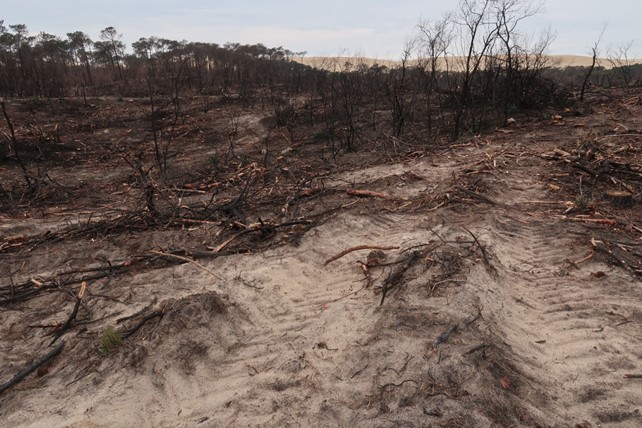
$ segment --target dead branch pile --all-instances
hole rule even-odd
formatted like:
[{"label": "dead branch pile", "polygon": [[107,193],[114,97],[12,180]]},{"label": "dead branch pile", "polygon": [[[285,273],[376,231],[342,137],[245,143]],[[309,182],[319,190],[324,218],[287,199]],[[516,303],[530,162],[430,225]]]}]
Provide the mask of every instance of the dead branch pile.
[{"label": "dead branch pile", "polygon": [[615,208],[630,208],[639,202],[642,191],[642,151],[639,147],[642,143],[642,131],[635,131],[629,130],[625,132],[604,135],[579,142],[575,147],[565,150],[559,149],[544,156],[546,158],[561,161],[564,168],[569,174],[566,180],[559,180],[566,185],[576,191],[578,204],[596,201],[610,202]]},{"label": "dead branch pile", "polygon": [[[135,268],[137,271],[154,269],[170,265],[177,265],[194,262],[200,259],[213,258],[225,255],[245,253],[261,250],[265,246],[270,246],[277,242],[282,242],[291,238],[292,234],[298,228],[311,226],[313,222],[306,220],[298,220],[279,224],[274,224],[263,222],[250,225],[235,233],[216,248],[192,249],[169,249],[162,251],[151,251],[122,260],[107,260],[103,262],[78,269],[64,270],[48,276],[34,274],[28,279],[23,282],[0,285],[0,306],[25,301],[35,297],[44,292],[57,290],[62,291],[67,287],[87,281],[94,281],[108,277],[113,277],[125,274]],[[285,231],[280,239],[272,240],[276,233],[281,230]],[[267,243],[261,245],[262,240]]]}]

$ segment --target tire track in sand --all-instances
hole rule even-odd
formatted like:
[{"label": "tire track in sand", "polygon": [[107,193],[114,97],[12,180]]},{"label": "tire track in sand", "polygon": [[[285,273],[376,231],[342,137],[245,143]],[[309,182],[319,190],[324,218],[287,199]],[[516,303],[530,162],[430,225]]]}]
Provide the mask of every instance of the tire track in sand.
[{"label": "tire track in sand", "polygon": [[[561,426],[572,426],[583,421],[611,426],[641,426],[642,389],[638,381],[624,378],[625,373],[642,373],[642,289],[634,278],[623,270],[592,260],[572,267],[566,260],[582,260],[590,250],[590,232],[578,225],[571,225],[555,219],[542,220],[515,210],[494,212],[487,216],[487,235],[482,235],[490,244],[490,249],[499,261],[500,280],[489,285],[495,292],[490,302],[494,328],[510,347],[525,374],[539,381],[543,390],[548,391],[549,401],[538,405],[547,407],[563,421]],[[522,200],[541,200],[545,198],[533,172],[525,171],[508,177],[507,188],[515,180],[528,193],[520,195]],[[502,192],[505,204],[511,203],[511,191]]]}]

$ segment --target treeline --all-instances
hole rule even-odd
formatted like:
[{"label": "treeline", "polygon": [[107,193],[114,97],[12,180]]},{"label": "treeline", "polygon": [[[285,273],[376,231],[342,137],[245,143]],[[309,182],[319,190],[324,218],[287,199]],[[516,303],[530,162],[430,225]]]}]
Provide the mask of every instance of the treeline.
[{"label": "treeline", "polygon": [[[608,59],[606,65],[596,64],[593,71],[589,77],[589,82],[592,87],[607,88],[637,86],[642,86],[642,64],[633,64],[628,62],[625,64]],[[572,91],[580,91],[589,69],[587,66],[571,66],[563,68],[553,68],[547,71],[546,76],[562,86]]]},{"label": "treeline", "polygon": [[210,93],[233,86],[242,86],[249,80],[257,84],[262,84],[262,75],[273,79],[283,73],[278,69],[293,66],[290,62],[286,67],[285,62],[296,54],[284,48],[269,48],[261,44],[253,45],[202,43],[191,43],[154,37],[143,38],[132,44],[133,53],[127,53],[125,44],[115,28],[108,27],[101,31],[98,41],[94,41],[86,34],[79,31],[68,33],[66,38],[42,32],[35,36],[30,36],[26,25],[6,25],[0,20],[0,95],[7,97],[56,97],[88,95],[115,95],[130,96],[141,95],[150,66],[156,67],[158,72],[171,74],[180,71],[183,86],[204,93]]},{"label": "treeline", "polygon": [[[538,37],[521,32],[522,22],[540,12],[541,3],[529,0],[461,0],[456,9],[438,20],[420,22],[415,35],[407,40],[399,67],[367,66],[357,58],[329,61],[323,69],[309,67],[291,60],[304,55],[281,48],[269,48],[261,44],[252,45],[182,42],[155,37],[143,38],[132,44],[130,54],[115,27],[106,27],[95,42],[83,32],[71,32],[64,38],[45,33],[30,36],[25,25],[0,25],[0,94],[9,97],[122,96],[144,96],[152,100],[152,109],[168,109],[176,120],[180,120],[181,98],[187,95],[221,95],[225,98],[272,108],[278,125],[291,129],[304,123],[324,128],[316,134],[337,150],[354,150],[368,138],[367,131],[385,132],[397,138],[412,138],[430,141],[440,138],[456,139],[463,134],[474,134],[485,128],[506,124],[509,118],[521,111],[567,101],[571,95],[560,87],[559,82],[570,76],[551,71],[545,53],[552,39],[550,32],[544,32]],[[625,68],[628,83],[634,79],[633,69]],[[607,73],[599,69],[592,80],[603,78]],[[579,73],[568,81],[575,86]]]}]

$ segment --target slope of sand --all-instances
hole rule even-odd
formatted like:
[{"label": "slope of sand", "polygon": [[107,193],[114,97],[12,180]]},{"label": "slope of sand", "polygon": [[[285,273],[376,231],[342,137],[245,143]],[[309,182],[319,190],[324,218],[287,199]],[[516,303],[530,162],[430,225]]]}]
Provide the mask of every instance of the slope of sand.
[{"label": "slope of sand", "polygon": [[[362,64],[368,67],[375,65],[385,66],[390,68],[400,66],[400,60],[382,59],[363,57],[340,57],[314,57],[294,58],[294,60],[313,67],[329,70],[342,70],[348,62],[352,68]],[[547,55],[549,65],[556,68],[575,67],[579,66],[586,67],[591,65],[593,59],[589,56],[569,55]],[[606,58],[598,58],[598,64],[607,69],[612,68],[612,63]],[[450,59],[450,68],[456,68],[461,59],[454,57]],[[438,63],[439,69],[446,69],[444,59],[439,59]],[[632,59],[627,62],[630,64],[638,64],[642,63],[642,58],[638,59]],[[416,65],[417,60],[411,60],[410,64]]]},{"label": "slope of sand", "polygon": [[[79,350],[70,347],[42,377],[34,376],[0,397],[1,426],[53,427],[150,426],[158,427],[332,426],[456,426],[479,427],[514,426],[641,426],[642,391],[639,380],[624,379],[623,374],[642,372],[642,289],[637,278],[599,257],[585,258],[591,250],[589,239],[602,233],[599,225],[565,220],[561,212],[571,203],[549,186],[551,164],[543,155],[603,129],[612,129],[607,113],[600,117],[568,117],[563,122],[529,125],[471,140],[431,157],[330,176],[325,186],[352,185],[396,197],[397,201],[349,198],[333,218],[307,232],[297,245],[290,244],[265,251],[138,273],[111,281],[87,301],[94,317],[124,318],[149,306],[168,310],[162,319],[147,324],[117,352],[88,366],[70,360]],[[25,343],[35,338],[33,330],[26,330],[24,341],[2,341],[0,351],[4,378],[35,354]],[[364,244],[400,247],[385,251],[385,260],[372,264],[368,288],[359,261],[366,263],[369,251],[355,251],[325,266],[323,262],[346,248]],[[27,322],[21,310],[3,309],[0,335],[7,338]],[[374,290],[392,277],[414,252],[417,259],[383,301]],[[464,193],[465,203],[450,203],[463,179],[485,189],[486,201]],[[639,113],[622,111],[617,120],[632,129],[642,127]],[[73,335],[97,335],[99,325],[90,324],[66,337],[73,344]],[[66,315],[48,312],[44,295],[39,315],[54,321]],[[206,225],[186,233],[208,236],[217,230]],[[161,233],[135,244],[153,248]],[[115,288],[121,290],[116,300],[97,296]],[[37,253],[40,263],[43,270],[48,266],[43,254]],[[128,244],[124,238],[111,243],[117,247]],[[47,255],[51,258],[64,258],[64,252]],[[558,211],[545,211],[541,207],[558,207]]]}]

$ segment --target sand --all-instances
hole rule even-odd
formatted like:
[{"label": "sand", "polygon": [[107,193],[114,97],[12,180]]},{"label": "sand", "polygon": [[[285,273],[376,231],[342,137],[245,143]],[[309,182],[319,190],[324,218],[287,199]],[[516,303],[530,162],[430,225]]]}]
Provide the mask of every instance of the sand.
[{"label": "sand", "polygon": [[[375,65],[384,66],[390,68],[400,66],[400,61],[391,59],[383,59],[363,57],[309,57],[299,58],[295,57],[294,60],[313,67],[336,71],[344,69],[348,62],[352,68],[362,64],[368,67]],[[592,57],[588,56],[574,55],[547,55],[547,64],[554,68],[577,67],[587,67],[591,65],[592,61]],[[598,58],[597,62],[599,66],[609,69],[613,67],[612,62],[607,58]],[[458,58],[451,58],[449,68],[457,70]],[[642,63],[642,58],[628,60],[628,64],[638,64]],[[441,60],[437,61],[439,69],[446,69],[445,61]],[[409,64],[417,65],[417,59],[412,59]]]},{"label": "sand", "polygon": [[[540,156],[610,124],[607,114],[597,117],[565,117],[562,123],[518,124],[517,128],[470,140],[433,156],[338,174],[328,179],[327,186],[349,182],[397,198],[397,204],[360,198],[326,222],[308,231],[297,245],[288,244],[252,254],[228,256],[202,262],[206,270],[192,263],[133,274],[89,286],[87,305],[96,321],[66,335],[67,347],[44,376],[33,376],[0,397],[0,425],[16,427],[84,427],[129,426],[151,427],[340,426],[455,426],[478,427],[513,426],[641,426],[642,387],[639,380],[625,379],[624,374],[642,372],[642,290],[639,279],[598,256],[573,265],[592,251],[588,240],[600,234],[599,226],[569,221],[541,210],[537,201],[572,203],[549,186],[551,163]],[[3,380],[45,349],[50,337],[24,325],[64,320],[74,302],[70,300],[65,312],[51,312],[47,307],[53,296],[43,295],[30,308],[2,308],[0,338],[0,354]],[[77,247],[63,243],[55,253],[36,252],[28,262],[32,271],[45,273],[98,248],[113,260],[124,258],[130,246],[149,248],[168,236],[159,232],[133,242],[126,236]],[[99,356],[95,349],[102,326],[147,308],[166,308],[167,316],[147,324],[111,356]],[[454,196],[453,177],[480,180],[493,204],[473,200],[465,204],[404,208],[404,201],[423,196]],[[396,246],[400,249],[385,251],[385,261],[370,268],[372,284],[367,288],[360,262],[366,263],[370,250],[354,251],[324,267],[324,261],[345,249],[358,245]],[[382,305],[377,289],[416,250],[419,260],[404,273]],[[640,126],[640,116],[633,111],[617,119],[632,129]],[[217,230],[205,225],[183,233],[206,238]]]}]

